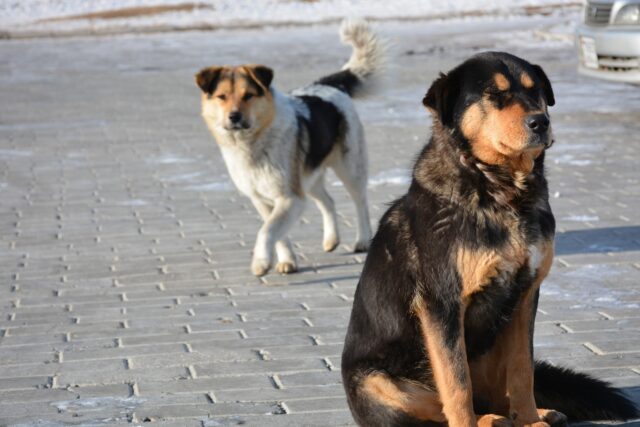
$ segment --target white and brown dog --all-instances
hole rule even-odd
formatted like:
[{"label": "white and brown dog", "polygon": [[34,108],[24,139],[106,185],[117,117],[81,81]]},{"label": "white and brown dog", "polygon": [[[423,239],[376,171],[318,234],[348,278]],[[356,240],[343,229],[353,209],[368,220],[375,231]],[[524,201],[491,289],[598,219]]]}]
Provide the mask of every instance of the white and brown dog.
[{"label": "white and brown dog", "polygon": [[352,55],[341,71],[327,76],[306,87],[295,90],[290,94],[281,93],[272,86],[273,70],[263,65],[214,66],[203,69],[196,76],[196,82],[202,91],[202,115],[219,146],[230,175],[237,188],[251,200],[264,221],[256,240],[251,267],[253,274],[260,276],[266,274],[272,264],[274,248],[278,259],[276,270],[283,274],[297,271],[296,258],[286,234],[302,213],[307,195],[315,201],[322,214],[324,231],[323,246],[325,251],[333,251],[339,243],[334,202],[324,187],[324,171],[330,166],[344,184],[355,204],[358,218],[358,229],[354,251],[359,252],[368,250],[371,232],[366,193],[367,183],[367,156],[363,128],[351,98],[372,86],[374,74],[379,70],[384,49],[382,44],[364,21],[344,21],[340,31],[342,40],[353,47]]}]

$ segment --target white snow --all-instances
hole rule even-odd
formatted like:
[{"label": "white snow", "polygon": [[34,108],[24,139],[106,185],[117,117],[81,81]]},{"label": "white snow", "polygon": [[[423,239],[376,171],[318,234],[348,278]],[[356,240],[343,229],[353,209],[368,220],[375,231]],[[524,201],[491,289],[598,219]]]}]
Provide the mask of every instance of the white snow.
[{"label": "white snow", "polygon": [[234,188],[229,181],[215,181],[213,182],[206,183],[202,184],[194,185],[184,188],[187,190],[205,192],[210,191],[229,191]]},{"label": "white snow", "polygon": [[576,159],[573,155],[567,154],[563,154],[565,155],[553,156],[552,159],[555,164],[566,164],[574,166],[587,166],[593,163],[591,160],[581,159]]},{"label": "white snow", "polygon": [[171,154],[166,154],[161,156],[147,159],[147,163],[154,164],[175,164],[192,163],[196,161],[195,159],[181,157]]},{"label": "white snow", "polygon": [[588,222],[599,221],[599,217],[597,216],[581,215],[573,215],[561,218],[561,220],[567,221],[580,222]]},{"label": "white snow", "polygon": [[[453,16],[473,16],[487,14],[509,14],[519,10],[521,14],[524,8],[563,4],[576,4],[570,0],[486,0],[480,4],[472,0],[460,0],[453,2],[430,0],[326,0],[304,1],[262,0],[70,0],[61,1],[41,0],[0,0],[0,30],[24,30],[39,31],[112,28],[117,27],[160,27],[183,28],[202,26],[215,28],[259,25],[264,24],[319,23],[336,21],[348,16],[358,16],[376,19],[431,18],[447,18]],[[122,10],[128,8],[148,8],[156,6],[179,6],[187,6],[186,10],[165,12],[113,19],[69,19],[54,21],[46,20],[68,18],[83,14]]]},{"label": "white snow", "polygon": [[4,158],[23,157],[28,157],[32,155],[31,151],[22,150],[6,149],[0,149],[0,159]]},{"label": "white snow", "polygon": [[121,398],[123,397],[97,397],[95,398],[84,398],[66,401],[52,402],[51,405],[55,407],[60,411],[76,411],[84,409],[113,408],[128,410],[134,409],[146,400],[134,397]]},{"label": "white snow", "polygon": [[[392,169],[380,172],[368,179],[368,187],[372,188],[383,185],[391,185],[404,186],[411,183],[411,172],[408,170],[397,168]],[[337,180],[330,183],[334,187],[342,187],[343,183]]]},{"label": "white snow", "polygon": [[140,199],[130,199],[132,200],[128,200],[118,203],[118,204],[122,206],[144,206],[149,204],[144,200]]},{"label": "white snow", "polygon": [[407,185],[411,183],[411,172],[407,170],[395,168],[397,169],[390,169],[392,170],[383,171],[375,175],[369,179],[368,184],[369,187],[374,187],[382,185],[397,185],[402,186]]}]

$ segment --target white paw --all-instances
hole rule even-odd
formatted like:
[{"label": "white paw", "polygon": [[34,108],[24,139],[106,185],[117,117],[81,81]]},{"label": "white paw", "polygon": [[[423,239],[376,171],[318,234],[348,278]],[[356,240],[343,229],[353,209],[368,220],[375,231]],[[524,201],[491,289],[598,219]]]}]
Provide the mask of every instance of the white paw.
[{"label": "white paw", "polygon": [[271,265],[270,261],[267,259],[257,258],[253,258],[251,266],[252,273],[256,276],[262,276],[266,274],[269,270]]},{"label": "white paw", "polygon": [[325,252],[331,252],[336,249],[340,242],[339,238],[335,235],[328,237],[323,240],[323,248]]},{"label": "white paw", "polygon": [[276,271],[281,274],[288,274],[293,273],[297,271],[297,267],[294,263],[290,262],[286,261],[288,262],[280,262],[276,264]]}]

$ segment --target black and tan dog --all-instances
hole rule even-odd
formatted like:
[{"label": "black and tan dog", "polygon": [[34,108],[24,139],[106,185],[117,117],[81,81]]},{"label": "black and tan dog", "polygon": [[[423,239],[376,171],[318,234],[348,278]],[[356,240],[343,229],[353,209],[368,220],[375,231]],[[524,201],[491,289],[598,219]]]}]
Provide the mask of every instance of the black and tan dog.
[{"label": "black and tan dog", "polygon": [[357,288],[342,360],[342,373],[349,404],[356,421],[363,426],[409,426],[445,422],[452,426],[545,426],[566,424],[567,416],[572,419],[634,418],[638,413],[632,402],[600,380],[533,360],[533,330],[540,285],[551,267],[554,250],[554,218],[550,209],[543,163],[546,149],[553,143],[547,107],[555,104],[551,84],[541,68],[509,54],[491,52],[476,55],[434,82],[422,102],[434,115],[432,138],[417,159],[409,192],[395,202],[381,220]]}]

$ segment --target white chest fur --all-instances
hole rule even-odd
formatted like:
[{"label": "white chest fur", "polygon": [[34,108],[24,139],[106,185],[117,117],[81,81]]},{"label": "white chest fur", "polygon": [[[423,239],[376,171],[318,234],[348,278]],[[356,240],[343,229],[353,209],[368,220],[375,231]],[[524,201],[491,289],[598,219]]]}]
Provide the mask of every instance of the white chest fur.
[{"label": "white chest fur", "polygon": [[543,256],[542,249],[539,245],[530,245],[528,249],[529,253],[529,266],[531,273],[535,276],[538,269],[541,265],[543,260]]}]

